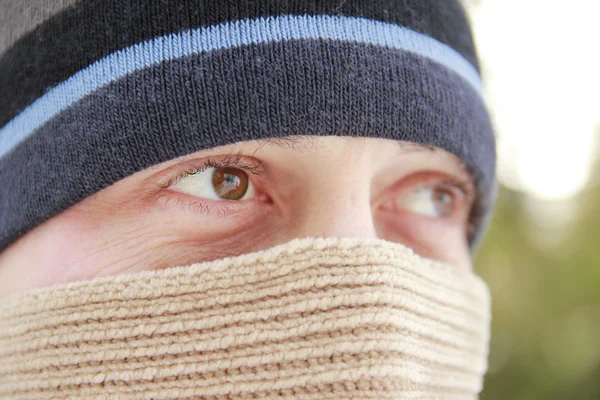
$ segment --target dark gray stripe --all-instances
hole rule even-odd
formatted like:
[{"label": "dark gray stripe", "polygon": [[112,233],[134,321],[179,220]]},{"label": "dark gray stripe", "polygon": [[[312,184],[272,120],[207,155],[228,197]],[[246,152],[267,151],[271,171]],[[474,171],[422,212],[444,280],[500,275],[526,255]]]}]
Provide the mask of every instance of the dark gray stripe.
[{"label": "dark gray stripe", "polygon": [[83,0],[49,20],[14,44],[0,59],[0,128],[45,92],[90,64],[118,50],[149,39],[188,29],[212,25],[235,20],[286,14],[299,15],[312,15],[321,14],[360,17],[398,24],[432,37],[448,45],[460,53],[477,68],[478,66],[469,26],[458,0],[259,0],[145,0]]},{"label": "dark gray stripe", "polygon": [[24,35],[32,31],[39,25],[72,5],[76,2],[82,0],[48,0],[41,2],[38,0],[0,0],[0,56],[15,42]]},{"label": "dark gray stripe", "polygon": [[494,184],[495,144],[487,113],[478,93],[459,76],[440,65],[414,54],[368,45],[336,41],[298,40],[221,50],[164,63],[132,74],[88,96],[50,121],[0,160],[0,251],[19,236],[82,199],[117,181],[149,166],[200,150],[246,140],[293,135],[332,135],[374,137],[410,141],[444,148],[460,157],[475,174],[482,201],[474,218],[478,218],[487,211],[488,196]]}]

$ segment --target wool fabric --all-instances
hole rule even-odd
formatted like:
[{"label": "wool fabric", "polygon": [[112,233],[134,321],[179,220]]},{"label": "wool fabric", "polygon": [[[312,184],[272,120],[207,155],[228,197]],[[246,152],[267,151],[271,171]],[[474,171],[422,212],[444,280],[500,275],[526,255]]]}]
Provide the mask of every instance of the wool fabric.
[{"label": "wool fabric", "polygon": [[132,273],[52,286],[12,295],[0,302],[0,399],[212,399],[477,399],[487,365],[490,313],[490,299],[487,287],[473,272],[420,257],[403,245],[378,239],[336,238],[308,238],[296,240],[261,251],[190,266]]},{"label": "wool fabric", "polygon": [[0,252],[27,232],[81,200],[140,170],[193,152],[240,141],[295,135],[376,137],[440,147],[458,156],[473,175],[479,196],[471,217],[475,230],[468,234],[472,244],[477,240],[494,201],[495,175],[495,148],[493,132],[484,101],[477,57],[465,12],[457,0],[143,0],[9,0],[1,3],[0,31]]}]

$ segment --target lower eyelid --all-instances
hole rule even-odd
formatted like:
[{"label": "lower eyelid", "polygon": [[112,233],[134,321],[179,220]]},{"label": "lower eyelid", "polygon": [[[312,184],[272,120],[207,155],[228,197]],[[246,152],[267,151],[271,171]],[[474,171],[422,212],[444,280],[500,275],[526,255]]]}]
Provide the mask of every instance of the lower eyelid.
[{"label": "lower eyelid", "polygon": [[412,213],[406,210],[394,211],[390,211],[382,209],[377,211],[376,217],[380,226],[386,226],[389,233],[393,232],[393,234],[412,240],[418,239],[426,242],[438,240],[439,236],[450,232],[457,232],[457,230],[464,231],[466,236],[467,223],[451,217],[443,218],[431,217]]},{"label": "lower eyelid", "polygon": [[237,201],[203,199],[167,189],[163,189],[165,190],[155,198],[155,202],[163,206],[171,208],[175,207],[184,211],[189,211],[207,216],[225,218],[246,212],[255,207],[255,201],[251,200]]},{"label": "lower eyelid", "polygon": [[186,195],[184,194],[169,190],[167,190],[155,197],[155,202],[163,206],[174,207],[196,207],[200,202],[201,204],[200,209],[205,210],[209,210],[210,206],[193,198],[185,199]]}]

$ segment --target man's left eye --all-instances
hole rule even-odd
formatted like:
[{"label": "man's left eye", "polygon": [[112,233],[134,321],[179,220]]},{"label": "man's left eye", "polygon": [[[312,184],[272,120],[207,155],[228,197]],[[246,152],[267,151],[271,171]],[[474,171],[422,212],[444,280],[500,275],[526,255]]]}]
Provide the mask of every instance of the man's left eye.
[{"label": "man's left eye", "polygon": [[395,201],[395,206],[399,209],[409,211],[413,213],[433,217],[450,217],[454,215],[457,204],[453,191],[442,186],[435,186],[433,187],[423,187],[415,189],[400,196]]},{"label": "man's left eye", "polygon": [[201,198],[212,200],[230,200],[235,201],[248,199],[254,197],[254,187],[246,172],[240,169],[231,167],[216,167],[210,168],[190,174],[180,179],[174,184],[169,187],[169,189]]}]

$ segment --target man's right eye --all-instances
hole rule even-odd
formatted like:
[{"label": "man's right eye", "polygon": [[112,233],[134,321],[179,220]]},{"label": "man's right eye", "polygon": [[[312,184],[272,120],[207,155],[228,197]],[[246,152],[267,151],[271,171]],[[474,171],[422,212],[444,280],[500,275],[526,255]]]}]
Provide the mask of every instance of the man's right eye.
[{"label": "man's right eye", "polygon": [[255,192],[254,187],[247,173],[241,169],[232,167],[211,167],[204,169],[188,173],[181,177],[173,184],[169,186],[169,189],[200,198],[211,200],[225,200],[236,201],[250,199],[254,196]]}]

